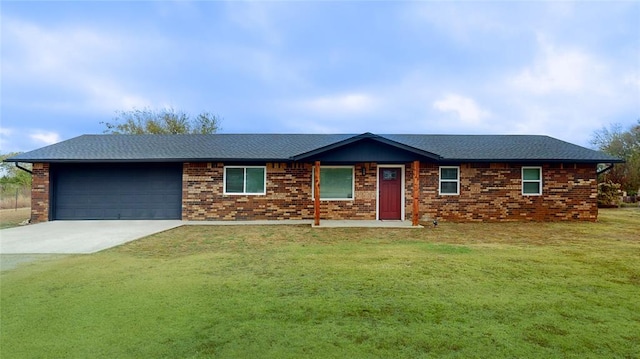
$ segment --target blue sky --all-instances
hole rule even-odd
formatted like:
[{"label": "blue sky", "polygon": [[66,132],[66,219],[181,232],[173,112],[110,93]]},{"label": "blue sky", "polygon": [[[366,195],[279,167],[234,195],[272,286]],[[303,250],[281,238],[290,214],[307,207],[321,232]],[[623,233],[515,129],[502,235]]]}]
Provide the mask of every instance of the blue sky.
[{"label": "blue sky", "polygon": [[1,1],[1,101],[0,152],[27,151],[86,133],[103,133],[102,121],[112,121],[118,110],[171,107],[193,114],[208,111],[223,117],[222,133],[308,133],[545,134],[587,147],[594,131],[615,122],[628,127],[640,118],[640,2],[288,2],[161,2],[143,1],[63,2]]}]

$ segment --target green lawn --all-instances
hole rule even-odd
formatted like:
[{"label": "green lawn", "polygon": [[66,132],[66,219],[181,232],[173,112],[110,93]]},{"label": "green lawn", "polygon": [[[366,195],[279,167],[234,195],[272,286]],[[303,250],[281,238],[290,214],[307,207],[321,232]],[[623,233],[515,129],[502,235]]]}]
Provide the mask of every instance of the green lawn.
[{"label": "green lawn", "polygon": [[20,223],[30,218],[30,208],[20,208],[16,209],[0,209],[0,229],[15,227],[19,226]]},{"label": "green lawn", "polygon": [[29,264],[1,274],[0,357],[5,358],[386,358],[636,358],[640,357],[640,209],[601,210],[599,223],[505,223],[465,224],[441,223],[436,229],[314,229],[304,226],[182,227],[96,254]]}]

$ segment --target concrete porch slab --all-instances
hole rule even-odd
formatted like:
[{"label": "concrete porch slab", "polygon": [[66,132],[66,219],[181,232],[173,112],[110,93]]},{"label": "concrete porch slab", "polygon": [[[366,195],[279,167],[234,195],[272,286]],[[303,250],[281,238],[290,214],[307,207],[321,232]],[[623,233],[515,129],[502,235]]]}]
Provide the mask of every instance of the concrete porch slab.
[{"label": "concrete porch slab", "polygon": [[182,221],[182,225],[199,225],[222,226],[263,225],[312,225],[314,221],[310,220],[259,220],[237,221]]},{"label": "concrete porch slab", "polygon": [[315,228],[424,228],[421,226],[412,226],[410,221],[361,220],[321,220],[319,226],[315,226],[312,220],[252,220],[250,221],[182,221],[184,225],[226,226],[251,225],[310,225]]},{"label": "concrete porch slab", "polygon": [[400,228],[411,229],[424,228],[420,225],[413,227],[411,221],[387,220],[321,220],[319,226],[311,225],[315,228]]}]

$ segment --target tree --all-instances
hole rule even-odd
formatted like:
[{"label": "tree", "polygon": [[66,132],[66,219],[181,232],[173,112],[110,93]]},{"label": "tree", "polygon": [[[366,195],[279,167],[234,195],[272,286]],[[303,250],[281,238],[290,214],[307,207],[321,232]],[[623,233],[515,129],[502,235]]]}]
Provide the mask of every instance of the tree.
[{"label": "tree", "polygon": [[172,108],[168,108],[157,110],[147,109],[135,109],[128,111],[119,111],[115,117],[113,122],[99,122],[107,127],[103,133],[120,134],[186,134],[190,133],[197,134],[209,134],[217,132],[220,127],[221,118],[208,112],[203,112],[193,118],[183,111],[177,111]]},{"label": "tree", "polygon": [[[30,187],[31,183],[31,174],[23,170],[16,167],[14,163],[8,162],[2,162],[6,159],[19,154],[18,152],[14,153],[0,154],[0,189],[4,191],[15,188]],[[31,165],[29,164],[21,164],[27,168]]]},{"label": "tree", "polygon": [[616,164],[611,170],[604,174],[602,180],[621,184],[621,189],[631,194],[637,194],[640,188],[640,119],[636,124],[631,126],[628,130],[624,131],[620,124],[612,124],[609,129],[605,127],[594,132],[591,142],[594,145],[600,150],[611,155],[624,159],[626,163]]}]

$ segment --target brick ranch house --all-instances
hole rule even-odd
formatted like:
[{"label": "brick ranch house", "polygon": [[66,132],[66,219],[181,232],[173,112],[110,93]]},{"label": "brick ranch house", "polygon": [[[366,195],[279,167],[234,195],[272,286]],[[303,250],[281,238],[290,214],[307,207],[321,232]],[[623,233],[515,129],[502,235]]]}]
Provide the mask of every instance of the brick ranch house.
[{"label": "brick ranch house", "polygon": [[359,135],[335,134],[224,134],[202,135],[84,135],[13,157],[6,161],[32,163],[32,221],[99,219],[167,219],[227,221],[240,220],[325,219],[410,220],[416,225],[420,220],[435,219],[449,221],[559,221],[570,220],[593,221],[597,219],[597,164],[622,162],[605,154],[546,136],[516,135],[381,135],[366,133]]}]

